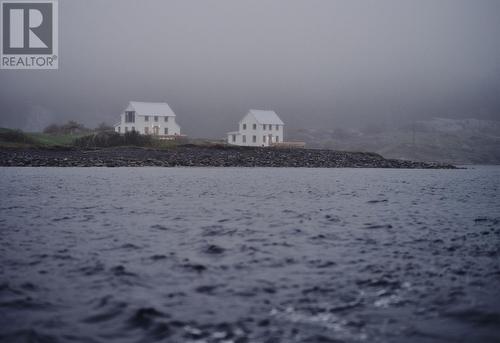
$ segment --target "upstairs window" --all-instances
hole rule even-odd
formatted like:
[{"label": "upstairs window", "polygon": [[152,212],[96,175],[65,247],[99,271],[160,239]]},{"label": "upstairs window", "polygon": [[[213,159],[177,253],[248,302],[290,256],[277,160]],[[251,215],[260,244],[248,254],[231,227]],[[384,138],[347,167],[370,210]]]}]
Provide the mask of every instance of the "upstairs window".
[{"label": "upstairs window", "polygon": [[144,116],[144,121],[147,121],[145,122],[149,121],[149,116],[145,115],[147,116]]},{"label": "upstairs window", "polygon": [[157,122],[158,122],[158,116],[154,116],[154,121]]},{"label": "upstairs window", "polygon": [[165,123],[166,122],[168,122],[168,118],[166,115],[164,118]]},{"label": "upstairs window", "polygon": [[125,123],[134,123],[135,121],[135,112],[133,111],[126,111],[125,114]]},{"label": "upstairs window", "polygon": [[266,124],[263,125],[263,130],[266,130]]},{"label": "upstairs window", "polygon": [[276,125],[275,128],[275,130],[279,130],[279,125]]},{"label": "upstairs window", "polygon": [[246,124],[243,124],[242,126],[243,130],[246,130]]},{"label": "upstairs window", "polygon": [[256,124],[253,124],[253,130],[256,130],[257,126]]}]

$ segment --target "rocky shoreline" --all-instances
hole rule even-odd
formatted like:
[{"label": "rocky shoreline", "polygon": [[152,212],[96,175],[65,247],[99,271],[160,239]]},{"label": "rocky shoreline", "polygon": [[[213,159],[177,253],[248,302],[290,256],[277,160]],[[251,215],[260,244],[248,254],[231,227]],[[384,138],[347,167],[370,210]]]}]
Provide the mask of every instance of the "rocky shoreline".
[{"label": "rocky shoreline", "polygon": [[134,147],[119,147],[95,149],[58,148],[54,149],[19,148],[13,149],[1,148],[0,153],[0,166],[53,167],[130,167],[153,166],[169,167],[182,166],[213,167],[290,167],[335,168],[349,167],[358,168],[393,168],[454,169],[453,165],[424,162],[417,162],[384,158],[380,155],[373,153],[307,149],[281,149],[214,146],[199,146],[186,145],[168,149],[157,149]]}]

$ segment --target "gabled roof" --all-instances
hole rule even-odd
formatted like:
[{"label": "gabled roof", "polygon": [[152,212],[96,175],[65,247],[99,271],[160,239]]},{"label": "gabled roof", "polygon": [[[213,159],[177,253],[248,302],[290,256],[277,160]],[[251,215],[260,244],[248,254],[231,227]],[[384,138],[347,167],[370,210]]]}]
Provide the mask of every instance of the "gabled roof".
[{"label": "gabled roof", "polygon": [[249,115],[253,115],[257,122],[261,124],[263,124],[284,125],[284,123],[278,116],[275,111],[267,110],[257,110],[251,109],[248,113]]},{"label": "gabled roof", "polygon": [[175,114],[167,103],[163,102],[143,102],[131,101],[125,111],[135,111],[137,115],[147,115],[168,116],[175,116]]}]

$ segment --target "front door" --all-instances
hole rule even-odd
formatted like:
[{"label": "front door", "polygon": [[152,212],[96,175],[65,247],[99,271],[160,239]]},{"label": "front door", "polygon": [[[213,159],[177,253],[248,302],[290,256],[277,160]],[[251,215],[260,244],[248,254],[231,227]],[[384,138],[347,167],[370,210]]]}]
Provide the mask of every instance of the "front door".
[{"label": "front door", "polygon": [[155,135],[159,135],[159,128],[158,126],[154,126],[153,129],[153,134]]}]

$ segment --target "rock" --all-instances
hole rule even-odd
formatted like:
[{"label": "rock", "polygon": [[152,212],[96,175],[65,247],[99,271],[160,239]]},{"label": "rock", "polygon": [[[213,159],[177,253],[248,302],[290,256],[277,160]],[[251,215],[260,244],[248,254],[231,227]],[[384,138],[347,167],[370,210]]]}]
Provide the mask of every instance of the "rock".
[{"label": "rock", "polygon": [[345,152],[329,150],[303,149],[287,149],[236,147],[219,146],[215,147],[205,146],[180,146],[173,149],[160,150],[128,147],[119,147],[90,150],[78,149],[71,150],[63,149],[0,149],[0,166],[55,166],[59,167],[70,166],[105,166],[110,167],[133,166],[209,166],[242,167],[293,167],[326,168],[351,167],[360,168],[368,167],[379,168],[454,168],[454,166],[442,164],[385,159],[381,156],[373,153]]}]

